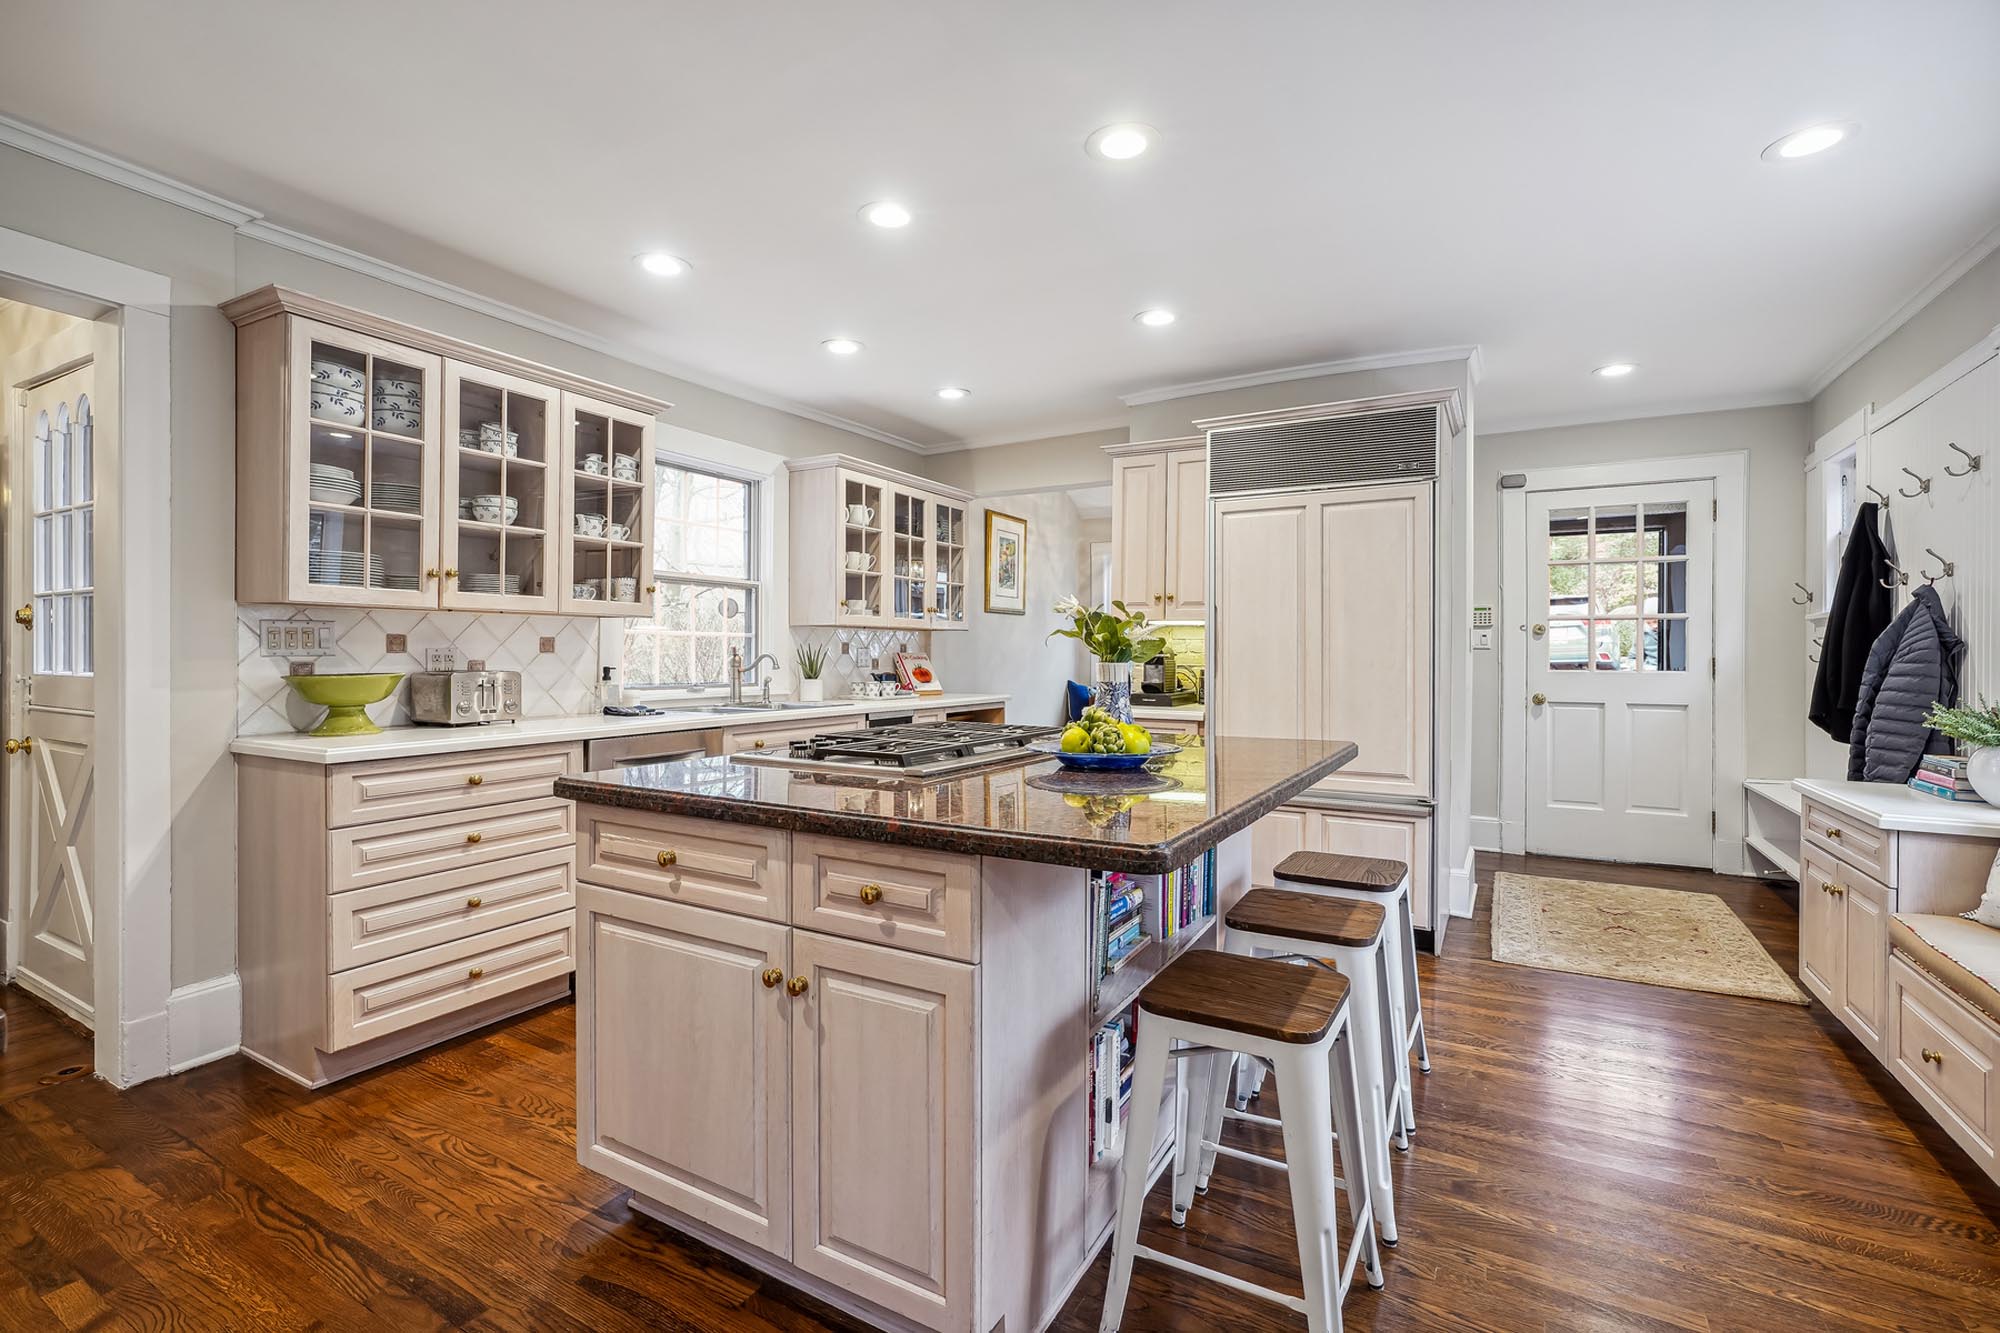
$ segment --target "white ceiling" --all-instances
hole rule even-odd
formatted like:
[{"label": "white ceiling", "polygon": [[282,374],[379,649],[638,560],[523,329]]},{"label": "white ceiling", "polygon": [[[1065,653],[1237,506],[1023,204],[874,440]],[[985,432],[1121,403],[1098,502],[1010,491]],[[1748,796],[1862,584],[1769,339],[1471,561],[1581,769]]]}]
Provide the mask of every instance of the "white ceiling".
[{"label": "white ceiling", "polygon": [[[1579,0],[1217,4],[1207,0],[848,0],[839,4],[353,0],[336,6],[207,0],[163,3],[11,2],[0,52],[0,111],[261,210],[273,221],[637,345],[667,364],[853,419],[927,447],[1059,433],[1119,419],[1121,395],[1181,382],[1412,348],[1482,344],[1481,425],[1794,396],[2000,220],[2000,5],[1987,0],[1700,0],[1645,6]],[[1775,168],[1757,154],[1783,132],[1829,118],[1861,122],[1859,137],[1823,157]],[[1110,165],[1081,151],[1090,130],[1121,119],[1157,125],[1164,141],[1144,159]],[[695,271],[672,283],[646,277],[631,256],[655,246],[687,258]],[[902,233],[864,226],[856,210],[891,196],[918,215]],[[1172,329],[1144,330],[1130,316],[1158,304],[1181,313]],[[862,356],[831,358],[817,344],[838,333],[865,341]],[[1615,384],[1588,374],[1611,359],[1643,367]],[[956,405],[932,396],[945,383],[974,389]]]}]

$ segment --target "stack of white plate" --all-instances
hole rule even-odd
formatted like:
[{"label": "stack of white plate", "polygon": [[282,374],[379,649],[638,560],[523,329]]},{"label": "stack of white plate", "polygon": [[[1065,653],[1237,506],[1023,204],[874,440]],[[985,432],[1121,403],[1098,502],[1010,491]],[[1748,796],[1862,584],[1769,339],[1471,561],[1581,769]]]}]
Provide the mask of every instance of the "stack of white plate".
[{"label": "stack of white plate", "polygon": [[374,586],[390,589],[416,591],[420,586],[419,576],[415,573],[386,573],[374,580]]},{"label": "stack of white plate", "polygon": [[321,503],[351,505],[358,503],[361,493],[361,486],[352,470],[329,464],[314,462],[309,467],[309,495],[312,500]]},{"label": "stack of white plate", "polygon": [[421,511],[422,490],[420,485],[415,483],[388,481],[376,481],[372,484],[371,495],[372,508],[413,513]]},{"label": "stack of white plate", "polygon": [[420,379],[401,378],[378,374],[372,396],[374,429],[409,436],[420,435],[422,428],[422,393]]},{"label": "stack of white plate", "polygon": [[312,583],[351,586],[386,586],[383,582],[383,563],[381,555],[370,555],[365,558],[360,551],[309,552],[309,578]]},{"label": "stack of white plate", "polygon": [[518,574],[466,573],[459,578],[462,590],[473,593],[517,595],[522,591],[522,579]]}]

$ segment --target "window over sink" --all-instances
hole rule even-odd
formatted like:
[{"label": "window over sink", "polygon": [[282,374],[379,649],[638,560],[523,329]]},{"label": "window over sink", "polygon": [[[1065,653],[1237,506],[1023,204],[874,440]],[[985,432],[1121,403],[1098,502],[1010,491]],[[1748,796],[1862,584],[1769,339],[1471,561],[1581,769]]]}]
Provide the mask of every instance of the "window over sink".
[{"label": "window over sink", "polygon": [[622,662],[622,679],[627,689],[701,689],[726,685],[730,648],[738,648],[746,662],[757,657],[757,608],[761,589],[754,518],[758,504],[758,482],[660,457],[655,468],[654,581],[656,587],[652,617],[627,619]]}]

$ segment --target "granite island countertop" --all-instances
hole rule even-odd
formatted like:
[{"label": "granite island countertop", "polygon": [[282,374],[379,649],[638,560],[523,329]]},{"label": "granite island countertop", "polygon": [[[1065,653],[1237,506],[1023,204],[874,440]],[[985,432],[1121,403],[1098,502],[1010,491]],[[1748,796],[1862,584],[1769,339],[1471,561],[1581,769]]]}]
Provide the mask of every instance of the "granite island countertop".
[{"label": "granite island countertop", "polygon": [[1352,761],[1358,751],[1351,741],[1223,737],[1187,744],[1180,754],[1162,757],[1135,774],[1083,774],[1064,770],[1052,757],[928,779],[858,776],[739,762],[728,756],[698,758],[557,779],[554,793],[574,801],[975,855],[1141,874],[1164,873],[1181,866]]}]

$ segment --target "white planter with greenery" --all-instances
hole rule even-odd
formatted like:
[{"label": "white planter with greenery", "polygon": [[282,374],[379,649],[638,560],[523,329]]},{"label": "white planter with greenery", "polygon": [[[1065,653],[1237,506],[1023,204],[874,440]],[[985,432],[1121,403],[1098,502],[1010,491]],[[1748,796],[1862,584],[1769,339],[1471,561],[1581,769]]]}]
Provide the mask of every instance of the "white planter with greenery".
[{"label": "white planter with greenery", "polygon": [[826,662],[828,650],[825,645],[802,644],[794,650],[800,676],[796,693],[798,701],[813,703],[822,702],[824,697],[822,676]]},{"label": "white planter with greenery", "polygon": [[1982,697],[1977,707],[1962,706],[1948,709],[1935,704],[1926,719],[1927,726],[1962,743],[1971,750],[1967,762],[1967,778],[1975,792],[1987,803],[2000,807],[2000,706],[1991,705]]}]

